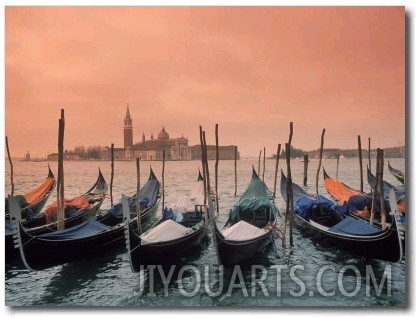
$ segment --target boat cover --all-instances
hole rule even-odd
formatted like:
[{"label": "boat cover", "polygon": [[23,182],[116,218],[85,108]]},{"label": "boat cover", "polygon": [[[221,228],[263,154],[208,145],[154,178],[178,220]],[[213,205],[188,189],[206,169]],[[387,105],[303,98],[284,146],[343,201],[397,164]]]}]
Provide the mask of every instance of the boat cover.
[{"label": "boat cover", "polygon": [[39,200],[43,198],[48,191],[52,188],[55,182],[55,178],[47,178],[43,183],[34,189],[24,195],[25,198],[27,203],[32,204],[39,201]]},{"label": "boat cover", "polygon": [[318,195],[314,197],[302,196],[297,199],[294,204],[294,212],[305,220],[309,220],[308,211],[311,209],[315,209],[320,206],[322,209],[327,210],[334,211],[343,216],[349,214],[349,208],[348,204],[338,205],[332,201],[321,195]]},{"label": "boat cover", "polygon": [[244,241],[254,239],[263,235],[267,232],[267,230],[259,228],[247,222],[241,220],[232,226],[226,229],[221,232],[225,239],[231,241]]},{"label": "boat cover", "polygon": [[141,245],[146,245],[148,244],[164,242],[174,240],[182,237],[192,232],[191,228],[184,227],[184,226],[170,219],[165,221],[152,228],[148,231],[141,235]]},{"label": "boat cover", "polygon": [[[78,211],[82,210],[83,211],[89,208],[90,207],[90,203],[88,201],[84,196],[79,196],[81,197],[77,197],[70,199],[64,199],[64,201],[65,217],[69,217],[74,216],[77,212]],[[47,224],[52,222],[56,220],[57,218],[57,213],[58,205],[57,201],[55,201],[46,208],[44,212],[46,218],[46,222]]]},{"label": "boat cover", "polygon": [[65,229],[39,235],[38,237],[43,239],[54,240],[63,240],[76,239],[88,237],[93,236],[99,233],[107,230],[111,228],[111,227],[94,220],[89,220],[91,221],[84,222],[78,225]]},{"label": "boat cover", "polygon": [[338,204],[343,204],[344,202],[348,202],[349,198],[354,195],[362,196],[363,194],[360,192],[352,189],[341,182],[331,178],[325,178],[324,181],[324,185],[326,189],[329,193],[331,195],[340,203]]},{"label": "boat cover", "polygon": [[331,232],[343,234],[362,236],[373,235],[383,232],[380,228],[377,228],[361,220],[359,220],[349,217],[347,217],[332,227],[329,228],[330,233]]},{"label": "boat cover", "polygon": [[256,173],[253,173],[252,178],[248,186],[248,187],[239,200],[237,204],[234,205],[230,212],[228,223],[232,224],[236,223],[241,220],[240,213],[242,211],[253,211],[265,209],[268,214],[269,212],[269,220],[275,220],[276,212],[276,208],[274,203],[270,198],[269,194],[269,190],[263,181],[258,177]]},{"label": "boat cover", "polygon": [[[372,193],[363,194],[360,192],[354,190],[343,183],[339,181],[335,180],[331,178],[325,178],[324,183],[325,187],[329,194],[335,198],[338,202],[340,204],[348,203],[350,212],[361,214],[366,214],[364,210],[365,206],[367,206],[370,212],[372,201]],[[398,208],[400,212],[405,213],[405,203],[399,198]],[[378,193],[376,197],[377,201],[376,209],[378,213],[380,205],[380,197]],[[385,206],[388,207],[388,211],[390,211],[389,201],[385,199]],[[397,194],[401,194],[398,191]]]},{"label": "boat cover", "polygon": [[[141,211],[151,208],[156,202],[159,191],[159,181],[156,179],[149,179],[145,184],[140,190],[139,194],[140,202]],[[111,207],[110,212],[116,217],[122,217],[122,203],[120,202]],[[132,196],[127,198],[130,211],[134,211],[136,207],[136,197]]]}]

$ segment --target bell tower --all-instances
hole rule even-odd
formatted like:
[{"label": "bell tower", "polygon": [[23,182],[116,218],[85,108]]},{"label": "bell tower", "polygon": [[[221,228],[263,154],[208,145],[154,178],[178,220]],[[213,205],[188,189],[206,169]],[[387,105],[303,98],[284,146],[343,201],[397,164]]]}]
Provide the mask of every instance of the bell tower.
[{"label": "bell tower", "polygon": [[129,109],[129,104],[127,104],[127,108],[125,117],[124,122],[124,147],[125,149],[129,148],[133,146],[133,130],[132,121]]}]

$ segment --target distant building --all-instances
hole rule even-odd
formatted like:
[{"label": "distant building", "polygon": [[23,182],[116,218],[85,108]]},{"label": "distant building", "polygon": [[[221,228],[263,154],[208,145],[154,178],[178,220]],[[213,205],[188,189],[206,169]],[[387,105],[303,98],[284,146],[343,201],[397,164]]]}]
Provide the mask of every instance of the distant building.
[{"label": "distant building", "polygon": [[[172,138],[163,126],[155,139],[152,133],[148,140],[143,132],[141,142],[134,143],[133,134],[133,122],[130,112],[129,105],[127,105],[123,128],[123,148],[113,148],[114,160],[132,160],[135,158],[141,158],[141,160],[163,160],[163,152],[165,149],[165,160],[201,160],[201,146],[197,145],[189,146],[187,138],[183,136],[176,138]],[[64,160],[111,160],[111,151],[110,147],[89,147],[85,150],[84,146],[80,146],[71,151],[65,150],[64,156]],[[233,160],[235,156],[235,150],[237,154],[237,160],[241,158],[236,146],[231,145],[229,146],[219,146],[219,160]],[[207,155],[209,160],[214,160],[216,157],[216,147],[213,145],[207,145]],[[58,153],[52,153],[48,155],[48,160],[58,160]],[[31,158],[28,153],[26,158]]]}]

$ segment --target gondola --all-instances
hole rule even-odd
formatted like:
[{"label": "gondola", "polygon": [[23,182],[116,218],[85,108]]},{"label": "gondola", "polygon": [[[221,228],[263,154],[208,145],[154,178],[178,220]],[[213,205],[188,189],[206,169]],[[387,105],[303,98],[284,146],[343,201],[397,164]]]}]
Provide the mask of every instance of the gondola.
[{"label": "gondola", "polygon": [[[114,251],[118,248],[124,248],[124,225],[123,218],[119,218],[119,222],[113,225],[108,225],[114,221],[105,213],[106,217],[97,218],[66,229],[38,235],[32,235],[21,225],[19,219],[16,225],[17,233],[16,238],[21,257],[26,267],[31,270],[41,270],[67,263]],[[160,198],[159,193],[159,182],[152,171],[147,182],[140,191],[139,196],[144,216],[149,217],[155,214],[158,208]],[[133,227],[136,223],[136,218],[132,218],[131,223]],[[110,210],[111,215],[115,216]]]},{"label": "gondola", "polygon": [[[370,222],[370,214],[372,206],[372,193],[368,193],[368,194],[355,190],[344,183],[331,178],[323,167],[324,186],[329,194],[338,204],[346,207],[346,213],[352,217],[358,219],[368,222]],[[405,252],[405,217],[402,215],[405,210],[405,202],[403,201],[396,204],[399,212],[400,212],[397,216],[397,224],[401,237],[403,245],[403,252]],[[377,194],[376,201],[376,210],[374,221],[374,225],[381,227],[380,220],[380,198]],[[392,221],[390,215],[388,222]],[[388,203],[385,199],[386,207]]]},{"label": "gondola", "polygon": [[[330,177],[327,173],[323,167],[324,186],[329,195],[341,205],[346,203],[350,205],[350,213],[358,217],[366,217],[367,214],[369,219],[370,206],[372,199],[372,193],[364,193],[354,189],[350,187],[344,183],[334,179]],[[398,210],[403,214],[405,206],[401,199],[398,203]],[[389,186],[385,186],[384,193],[388,193],[392,187],[387,183],[385,184]],[[368,211],[364,211],[365,206],[369,206]],[[378,207],[379,205],[379,196],[377,196]]]},{"label": "gondola", "polygon": [[[43,182],[33,189],[26,193],[22,195],[17,195],[16,198],[18,200],[21,210],[22,218],[28,218],[29,216],[38,214],[42,209],[50,196],[55,186],[56,182],[55,178],[48,164],[48,173],[47,177]],[[5,202],[5,215],[6,219],[9,219],[8,199],[6,197]]]},{"label": "gondola", "polygon": [[208,210],[213,208],[211,199],[208,194],[205,201],[204,188],[204,180],[199,172],[197,181],[190,195],[180,197],[177,202],[169,208],[164,208],[161,220],[149,229],[143,233],[139,233],[130,220],[127,198],[125,196],[122,200],[123,204],[123,211],[125,222],[125,239],[131,267],[133,272],[139,272],[142,265],[169,265],[182,263],[186,259],[198,258],[202,251],[207,246],[208,240],[207,231],[209,215],[213,213]]},{"label": "gondola", "polygon": [[[160,182],[156,177],[152,168],[150,168],[149,176],[147,181],[141,189],[139,194],[141,211],[141,215],[140,215],[142,226],[146,227],[148,223],[152,221],[155,218],[160,199]],[[110,226],[113,226],[123,222],[122,202],[120,201],[109,209],[97,217],[97,221]],[[136,217],[137,193],[127,197],[131,220]]]},{"label": "gondola", "polygon": [[[376,226],[372,226],[367,222],[352,217],[348,215],[342,216],[338,210],[341,206],[320,195],[314,196],[306,192],[303,188],[296,184],[292,183],[292,188],[294,204],[294,222],[303,232],[312,239],[322,243],[327,242],[332,245],[356,255],[362,256],[372,259],[378,259],[393,262],[397,262],[401,261],[403,254],[403,248],[395,217],[392,218],[393,222],[384,230]],[[287,179],[281,171],[281,192],[282,196],[286,201],[287,195],[286,189],[287,185]],[[390,202],[395,202],[395,195],[392,191],[390,195]],[[398,210],[395,204],[393,213],[396,214]]]},{"label": "gondola", "polygon": [[273,198],[264,182],[258,176],[253,168],[251,180],[247,188],[236,205],[230,211],[228,220],[223,228],[219,229],[214,221],[214,241],[216,246],[219,263],[222,265],[229,266],[239,264],[250,264],[256,262],[262,254],[274,242],[274,224],[276,217],[276,207]]},{"label": "gondola", "polygon": [[[95,218],[97,212],[104,201],[108,188],[107,184],[99,168],[99,174],[97,179],[93,186],[81,196],[66,201],[64,227],[67,228],[74,226]],[[57,227],[56,214],[55,214],[57,203],[55,202],[36,215],[31,217],[30,219],[24,219],[20,217],[22,226],[29,235],[39,235],[56,231]],[[13,235],[15,232],[15,228],[10,220],[5,220],[5,232],[6,258],[12,259],[18,254],[13,243]]]},{"label": "gondola", "polygon": [[391,174],[399,181],[403,184],[404,184],[405,176],[404,172],[401,171],[397,169],[392,167],[389,161],[388,162],[388,168]]}]

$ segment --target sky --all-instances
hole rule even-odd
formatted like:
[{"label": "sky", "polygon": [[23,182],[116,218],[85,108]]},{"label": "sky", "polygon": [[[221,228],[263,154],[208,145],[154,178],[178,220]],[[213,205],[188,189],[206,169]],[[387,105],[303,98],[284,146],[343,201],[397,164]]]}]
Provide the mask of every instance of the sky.
[{"label": "sky", "polygon": [[326,128],[324,148],[357,148],[359,134],[364,148],[371,137],[372,148],[405,145],[406,88],[405,65],[405,7],[326,7],[288,6],[238,7],[215,6],[207,7],[167,6],[145,7],[141,6],[107,7],[58,6],[6,6],[5,12],[5,131],[12,156],[23,156],[28,150],[33,156],[42,157],[57,150],[59,109],[65,109],[65,148],[70,150],[78,146],[108,146],[123,147],[123,121],[128,103],[133,121],[134,142],[140,142],[143,134],[157,136],[163,125],[171,137],[187,136],[190,145],[199,144],[199,125],[205,130],[208,144],[215,144],[215,123],[219,124],[219,145],[238,145],[241,156],[256,157],[265,146],[267,155],[275,153],[278,145],[288,142],[290,121],[294,126],[292,146],[306,150],[319,149],[322,130]]}]

